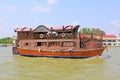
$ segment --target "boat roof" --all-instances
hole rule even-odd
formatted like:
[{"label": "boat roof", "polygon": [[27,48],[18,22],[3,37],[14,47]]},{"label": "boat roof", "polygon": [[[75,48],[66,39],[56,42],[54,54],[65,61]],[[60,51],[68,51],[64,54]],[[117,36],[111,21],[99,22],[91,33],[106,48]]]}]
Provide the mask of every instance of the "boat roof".
[{"label": "boat roof", "polygon": [[57,32],[70,31],[75,30],[79,30],[77,29],[81,26],[78,25],[74,26],[69,25],[67,26],[59,26],[51,27],[47,27],[43,25],[41,25],[36,28],[29,28],[25,27],[21,28],[17,28],[16,27],[15,32],[27,31],[40,32],[50,32],[51,30]]},{"label": "boat roof", "polygon": [[21,28],[17,28],[16,27],[15,32],[27,31],[32,31],[36,28],[30,28],[25,27]]},{"label": "boat roof", "polygon": [[43,25],[41,25],[37,27],[34,31],[35,32],[50,32],[50,29]]}]

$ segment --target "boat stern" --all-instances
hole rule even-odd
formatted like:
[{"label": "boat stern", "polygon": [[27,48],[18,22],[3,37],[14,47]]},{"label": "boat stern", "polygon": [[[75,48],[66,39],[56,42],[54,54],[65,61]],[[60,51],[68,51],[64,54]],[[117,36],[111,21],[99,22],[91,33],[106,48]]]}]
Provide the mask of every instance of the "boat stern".
[{"label": "boat stern", "polygon": [[12,53],[15,54],[19,54],[18,49],[17,47],[12,47]]}]

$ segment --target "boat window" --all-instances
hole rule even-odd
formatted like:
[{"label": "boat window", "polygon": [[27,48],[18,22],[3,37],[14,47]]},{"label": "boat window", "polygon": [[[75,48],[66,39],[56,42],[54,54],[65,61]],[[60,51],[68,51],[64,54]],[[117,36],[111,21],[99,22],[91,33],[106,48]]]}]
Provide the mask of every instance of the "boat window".
[{"label": "boat window", "polygon": [[25,42],[25,46],[28,46],[28,42]]},{"label": "boat window", "polygon": [[37,46],[42,46],[42,43],[41,42],[37,42]]},{"label": "boat window", "polygon": [[59,46],[60,44],[60,42],[50,42],[49,41],[48,46]]},{"label": "boat window", "polygon": [[37,46],[46,46],[48,44],[45,42],[37,42]]},{"label": "boat window", "polygon": [[60,43],[58,42],[56,42],[56,45],[60,45]]},{"label": "boat window", "polygon": [[44,46],[46,46],[48,44],[45,42],[40,43]]},{"label": "boat window", "polygon": [[62,46],[68,47],[72,47],[75,46],[75,42],[69,41],[68,42],[66,41],[62,43]]}]

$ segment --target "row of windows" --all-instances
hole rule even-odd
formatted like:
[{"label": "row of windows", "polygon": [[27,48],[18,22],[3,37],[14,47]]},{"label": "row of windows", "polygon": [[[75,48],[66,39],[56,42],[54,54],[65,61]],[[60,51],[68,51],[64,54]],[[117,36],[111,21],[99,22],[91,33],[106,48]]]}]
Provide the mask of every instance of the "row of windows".
[{"label": "row of windows", "polygon": [[103,43],[103,45],[110,45],[108,46],[114,45],[115,47],[116,44],[107,43],[109,44]]},{"label": "row of windows", "polygon": [[61,44],[58,42],[48,42],[50,43],[44,42],[37,42],[37,44],[35,45],[40,46],[49,46],[53,45],[56,46]]},{"label": "row of windows", "polygon": [[120,46],[120,42],[119,44],[113,43],[115,44],[109,43],[103,43],[103,45],[115,46]]},{"label": "row of windows", "polygon": [[[61,42],[63,43],[57,42],[47,42],[49,43],[45,42],[38,42],[37,41],[36,46],[49,46],[47,47],[54,46],[75,46],[77,44],[74,42],[71,41],[67,42]],[[25,46],[29,46],[30,44],[31,43],[25,42]]]},{"label": "row of windows", "polygon": [[116,40],[103,40],[103,42],[116,42]]},{"label": "row of windows", "polygon": [[103,40],[103,42],[120,42],[120,40]]}]

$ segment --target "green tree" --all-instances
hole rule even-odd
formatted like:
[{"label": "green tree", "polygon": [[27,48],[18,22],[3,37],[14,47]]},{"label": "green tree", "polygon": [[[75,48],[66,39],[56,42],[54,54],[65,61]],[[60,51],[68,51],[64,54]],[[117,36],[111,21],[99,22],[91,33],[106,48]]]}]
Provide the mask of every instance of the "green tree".
[{"label": "green tree", "polygon": [[93,29],[88,28],[84,28],[80,30],[82,31],[81,32],[84,34],[104,34],[106,33],[102,30],[98,28],[91,28]]},{"label": "green tree", "polygon": [[83,28],[82,31],[83,34],[91,34],[91,30],[88,28]]},{"label": "green tree", "polygon": [[4,38],[0,39],[0,44],[12,44],[12,39],[9,37]]},{"label": "green tree", "polygon": [[92,34],[105,34],[105,32],[104,31],[99,29],[100,28],[92,28],[91,30]]}]

